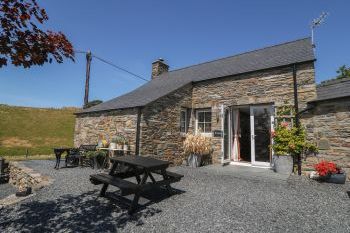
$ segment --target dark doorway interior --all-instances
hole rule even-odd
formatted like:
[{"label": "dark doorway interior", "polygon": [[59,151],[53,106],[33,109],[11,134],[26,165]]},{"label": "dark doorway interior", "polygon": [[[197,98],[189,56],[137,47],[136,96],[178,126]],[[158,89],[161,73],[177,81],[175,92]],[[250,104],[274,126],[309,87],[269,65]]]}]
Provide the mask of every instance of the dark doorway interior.
[{"label": "dark doorway interior", "polygon": [[249,108],[241,108],[243,109],[239,109],[240,119],[240,153],[241,161],[245,161],[250,162],[251,160],[251,153],[250,134],[250,115]]}]

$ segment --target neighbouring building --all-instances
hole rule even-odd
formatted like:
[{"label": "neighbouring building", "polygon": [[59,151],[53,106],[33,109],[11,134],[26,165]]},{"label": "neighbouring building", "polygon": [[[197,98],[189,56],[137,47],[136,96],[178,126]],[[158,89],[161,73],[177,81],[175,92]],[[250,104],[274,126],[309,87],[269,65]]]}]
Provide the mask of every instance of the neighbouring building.
[{"label": "neighbouring building", "polygon": [[201,133],[211,137],[214,145],[212,159],[214,163],[226,162],[251,164],[261,166],[270,166],[272,154],[270,149],[271,139],[270,133],[274,128],[276,120],[291,120],[292,116],[276,116],[279,107],[287,105],[294,106],[295,93],[297,97],[299,110],[304,112],[303,121],[307,128],[309,137],[315,140],[330,158],[346,157],[345,161],[349,161],[350,134],[349,107],[349,95],[337,97],[337,87],[331,88],[331,83],[316,87],[314,66],[315,58],[310,37],[265,48],[180,69],[169,71],[169,67],[162,58],[152,63],[152,79],[142,86],[131,92],[77,113],[74,140],[75,145],[96,143],[100,134],[111,136],[120,133],[128,138],[132,150],[139,155],[148,155],[172,161],[176,164],[182,163],[184,158],[182,144],[186,133]]},{"label": "neighbouring building", "polygon": [[[317,99],[309,102],[308,107],[302,115],[303,122],[308,131],[308,137],[316,141],[320,150],[320,156],[323,158],[334,161],[346,170],[349,175],[350,171],[350,78],[343,78],[326,81],[317,86]],[[315,158],[311,158],[306,159],[305,164],[308,165],[315,163]]]}]

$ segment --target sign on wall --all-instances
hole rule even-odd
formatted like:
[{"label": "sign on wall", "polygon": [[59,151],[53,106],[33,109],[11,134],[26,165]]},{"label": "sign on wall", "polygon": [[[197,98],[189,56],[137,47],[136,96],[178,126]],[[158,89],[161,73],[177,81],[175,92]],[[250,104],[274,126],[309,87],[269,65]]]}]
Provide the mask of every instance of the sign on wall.
[{"label": "sign on wall", "polygon": [[221,130],[214,130],[213,133],[213,137],[223,137],[223,131]]}]

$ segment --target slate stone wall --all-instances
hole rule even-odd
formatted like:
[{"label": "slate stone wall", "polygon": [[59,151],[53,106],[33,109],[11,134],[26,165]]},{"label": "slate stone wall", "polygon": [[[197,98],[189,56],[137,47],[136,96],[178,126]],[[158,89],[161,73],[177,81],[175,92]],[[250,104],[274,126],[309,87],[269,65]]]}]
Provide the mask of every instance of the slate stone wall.
[{"label": "slate stone wall", "polygon": [[350,97],[347,98],[330,100],[315,103],[315,108],[302,116],[302,123],[307,128],[308,138],[316,141],[320,150],[319,155],[320,159],[314,158],[308,158],[304,165],[311,167],[321,159],[327,159],[335,162],[350,172]]},{"label": "slate stone wall", "polygon": [[185,134],[180,133],[180,112],[182,108],[191,108],[192,85],[188,85],[176,91],[166,96],[165,96],[146,106],[142,109],[141,132],[141,155],[150,155],[153,157],[171,161],[175,164],[182,164],[184,157],[182,147]]},{"label": "slate stone wall", "polygon": [[[198,83],[188,85],[165,96],[142,108],[142,112],[140,138],[140,151],[141,155],[150,155],[154,157],[174,162],[174,164],[178,164],[182,163],[184,156],[182,149],[184,134],[180,133],[180,110],[185,107],[188,111],[188,132],[194,132],[195,124],[195,109],[204,108],[211,108],[212,112],[212,130],[221,130],[221,125],[222,117],[220,114],[220,105],[223,104],[227,106],[238,105],[272,103],[278,106],[286,103],[294,104],[292,67],[285,67],[229,77],[205,81]],[[136,129],[137,115],[137,109],[126,109],[109,112],[95,113],[86,114],[77,116],[75,130],[74,145],[78,146],[81,144],[92,144],[97,142],[99,134],[112,136],[118,133],[122,133],[128,137],[132,150],[135,150]],[[306,102],[316,98],[316,88],[314,78],[314,67],[312,62],[298,65],[297,77],[298,81],[299,101],[300,108],[306,107]],[[221,138],[213,138],[214,153],[213,154],[213,162],[220,162],[221,152]]]},{"label": "slate stone wall", "polygon": [[110,138],[114,136],[119,133],[125,136],[129,142],[130,149],[135,152],[136,131],[137,113],[137,109],[133,109],[115,110],[110,112],[90,113],[81,115],[77,115],[75,124],[74,145],[76,148],[83,144],[97,144],[99,135]]},{"label": "slate stone wall", "polygon": [[[293,72],[292,66],[288,67],[273,69],[246,74],[211,80],[206,81],[194,84],[192,102],[194,109],[203,108],[212,108],[212,130],[221,130],[222,118],[219,116],[220,110],[219,106],[222,104],[226,106],[249,105],[270,103],[276,106],[284,105],[285,103],[294,105]],[[316,99],[316,90],[314,68],[314,64],[312,62],[304,64],[297,65],[297,76],[299,100],[299,108],[302,109],[306,107],[308,101]],[[213,138],[215,151],[214,149],[213,162],[220,162],[221,154],[221,138]],[[194,117],[191,124],[195,123]]]}]

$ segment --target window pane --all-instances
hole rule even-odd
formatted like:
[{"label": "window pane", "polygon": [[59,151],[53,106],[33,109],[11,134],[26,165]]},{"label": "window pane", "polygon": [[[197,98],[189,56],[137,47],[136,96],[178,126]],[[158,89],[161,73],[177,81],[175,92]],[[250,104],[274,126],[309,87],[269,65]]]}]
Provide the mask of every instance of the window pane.
[{"label": "window pane", "polygon": [[186,111],[181,110],[183,111],[181,111],[180,122],[180,132],[186,132]]},{"label": "window pane", "polygon": [[205,123],[205,131],[203,132],[207,133],[210,133],[211,131],[211,123]]},{"label": "window pane", "polygon": [[181,121],[185,121],[186,119],[186,112],[185,111],[181,111]]},{"label": "window pane", "polygon": [[198,122],[204,122],[204,112],[198,112]]},{"label": "window pane", "polygon": [[198,123],[198,132],[201,133],[205,132],[204,129],[204,123]]},{"label": "window pane", "polygon": [[211,122],[211,112],[205,112],[205,122]]}]

